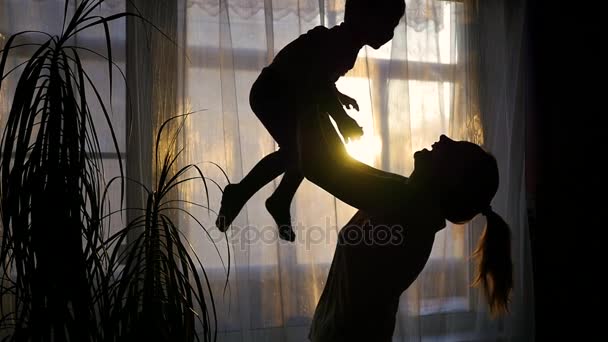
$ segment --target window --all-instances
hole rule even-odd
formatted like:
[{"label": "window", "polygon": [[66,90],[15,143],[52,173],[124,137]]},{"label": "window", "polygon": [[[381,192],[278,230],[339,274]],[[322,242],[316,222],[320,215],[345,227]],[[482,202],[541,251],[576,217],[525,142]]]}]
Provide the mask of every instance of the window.
[{"label": "window", "polygon": [[[275,53],[303,32],[320,24],[318,14],[307,16],[303,7],[299,13],[275,7],[270,27],[266,20],[264,9],[253,3],[249,9],[230,5],[226,14],[206,3],[195,2],[187,11],[187,42],[190,61],[187,67],[187,94],[191,110],[205,109],[204,114],[191,118],[190,127],[195,147],[190,149],[195,161],[224,161],[227,168],[238,180],[275,147],[274,142],[250,110],[248,92],[259,71],[274,57],[266,53],[272,47]],[[401,41],[394,40],[377,50],[367,47],[362,49],[354,69],[336,83],[339,90],[358,100],[360,111],[348,111],[364,127],[365,135],[361,142],[348,146],[355,158],[374,166],[406,175],[413,169],[413,160],[403,157],[432,144],[440,134],[448,132],[456,94],[460,50],[456,24],[457,16],[462,15],[462,3],[442,1],[437,6],[443,20],[430,23],[426,30],[417,30],[409,25],[400,25]],[[315,186],[305,182],[300,188],[292,206],[292,215],[301,229],[297,231],[307,243],[297,244],[293,257],[306,273],[306,264],[329,264],[332,259],[338,231],[354,213],[355,209],[330,197]],[[421,314],[468,308],[467,247],[468,240],[463,226],[443,230],[438,235],[424,279],[441,279],[441,275],[461,279],[449,294],[439,292],[447,286],[441,282],[425,289]],[[294,253],[275,247],[274,223],[262,205],[270,190],[266,189],[252,197],[242,215],[245,228],[248,239],[240,235],[236,246],[248,258],[247,269],[276,265],[279,254]],[[342,21],[342,9],[327,8],[324,23],[329,27]],[[197,248],[208,263],[221,267],[216,251],[212,248]],[[206,238],[201,234],[194,234],[195,246],[204,246]],[[397,98],[408,93],[409,103],[377,97],[382,96]],[[224,179],[220,173],[208,167],[208,175],[215,179]],[[212,194],[211,203],[220,203],[221,193]],[[398,147],[407,141],[411,145],[408,150]],[[443,298],[440,302],[450,307],[438,307],[436,298]],[[388,82],[375,75],[389,75]],[[228,15],[230,24],[226,19],[220,20],[220,15]],[[206,222],[210,228],[213,224],[211,216]],[[400,46],[404,40],[407,35],[407,47]]]},{"label": "window", "polygon": [[[242,154],[242,172],[246,172],[268,152],[273,150],[275,144],[249,109],[248,94],[251,85],[261,70],[272,57],[267,55],[267,47],[273,44],[275,53],[304,31],[319,24],[318,17],[312,17],[312,22],[306,22],[295,13],[283,12],[272,21],[272,43],[266,41],[267,28],[264,9],[255,7],[237,10],[231,6],[227,9],[231,25],[220,24],[219,9],[204,2],[194,2],[187,10],[187,39],[189,62],[187,66],[187,95],[190,100],[189,109],[194,111],[204,109],[205,114],[193,117],[192,128],[202,133],[192,135],[204,156],[194,160],[226,160],[224,140],[218,136],[238,132],[241,145],[253,148]],[[437,40],[430,48],[425,31],[417,32],[410,25],[406,28],[408,47],[402,52],[393,50],[391,42],[376,51],[368,47],[361,50],[356,68],[336,83],[339,89],[357,99],[361,108],[361,112],[349,111],[363,126],[366,134],[363,154],[354,156],[369,164],[390,169],[390,165],[381,165],[383,158],[390,160],[390,156],[379,157],[383,145],[397,145],[397,141],[382,141],[377,131],[378,120],[387,120],[384,124],[390,127],[411,126],[411,132],[397,133],[391,137],[396,140],[402,135],[428,138],[412,141],[412,150],[417,150],[430,145],[438,136],[449,129],[450,111],[453,103],[455,68],[457,64],[457,49],[453,25],[455,13],[462,4],[450,2],[441,2],[443,17]],[[408,123],[404,123],[399,115],[386,115],[374,112],[379,108],[372,108],[371,86],[396,97],[400,90],[407,89],[410,98]],[[391,78],[388,85],[369,83],[382,81],[367,75],[375,71],[385,71],[391,69],[407,68],[407,72],[392,72],[399,78]],[[222,111],[236,111],[234,119],[239,121],[234,128],[227,128],[222,118]],[[324,22],[329,26],[340,20],[341,12],[328,11]],[[399,170],[405,173],[411,171],[411,162],[407,170]],[[230,67],[234,67],[235,75],[230,74]],[[390,108],[395,112],[403,109]],[[403,56],[394,56],[400,52]]]},{"label": "window", "polygon": [[[124,81],[119,71],[113,67],[112,106],[109,101],[110,87],[108,75],[108,64],[103,58],[83,50],[78,50],[85,70],[99,91],[110,114],[118,145],[120,155],[117,156],[108,125],[93,90],[88,85],[87,90],[89,104],[101,149],[106,182],[120,174],[118,157],[122,159],[123,168],[126,168],[126,111],[125,103],[126,93]],[[3,46],[8,36],[21,31],[38,30],[59,35],[63,18],[64,0],[50,0],[38,2],[15,0],[7,0],[2,5],[0,28],[0,46]],[[124,19],[109,23],[112,40],[112,57],[118,67],[125,71],[125,51],[126,29]],[[106,45],[104,30],[100,27],[86,30],[76,35],[74,45],[83,46],[105,55]],[[13,86],[17,81],[20,74],[20,68],[3,85],[0,95],[0,127],[4,128],[13,95]],[[29,48],[20,48],[12,51],[5,72],[27,59],[35,51]],[[96,11],[101,15],[107,16],[125,10],[125,1],[108,1]],[[118,210],[121,202],[119,182],[114,185],[109,193],[111,210]],[[110,233],[116,231],[125,225],[120,215],[112,215]],[[23,43],[39,42],[40,36],[33,34],[24,37]],[[75,1],[69,9],[73,11],[76,5]]]}]

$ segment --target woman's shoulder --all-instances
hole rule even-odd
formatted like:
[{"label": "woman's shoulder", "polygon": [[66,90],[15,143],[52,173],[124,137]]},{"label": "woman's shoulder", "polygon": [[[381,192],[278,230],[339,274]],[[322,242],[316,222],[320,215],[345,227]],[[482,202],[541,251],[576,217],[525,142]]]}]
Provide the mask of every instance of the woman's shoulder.
[{"label": "woman's shoulder", "polygon": [[308,30],[304,33],[299,36],[296,40],[299,41],[307,41],[325,39],[328,37],[328,33],[330,32],[330,28],[328,28],[322,25],[318,25]]},{"label": "woman's shoulder", "polygon": [[400,245],[405,241],[405,237],[410,235],[414,238],[434,238],[435,231],[422,226],[411,220],[409,216],[403,213],[371,213],[359,210],[340,231],[340,241],[346,242],[350,245],[359,245],[350,240],[366,237],[378,237],[378,240],[374,239],[374,243],[368,245],[385,245],[388,241],[392,245]]},{"label": "woman's shoulder", "polygon": [[314,27],[307,32],[315,34],[321,33],[325,33],[330,31],[330,28],[327,27],[323,25],[319,25]]}]

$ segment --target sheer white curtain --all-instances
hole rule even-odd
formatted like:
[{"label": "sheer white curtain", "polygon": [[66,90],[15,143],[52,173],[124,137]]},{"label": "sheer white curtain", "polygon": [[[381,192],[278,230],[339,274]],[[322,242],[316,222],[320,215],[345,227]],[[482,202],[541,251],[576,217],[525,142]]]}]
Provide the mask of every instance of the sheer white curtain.
[{"label": "sheer white curtain", "polygon": [[[412,152],[430,146],[441,133],[482,144],[499,158],[503,180],[496,202],[497,210],[513,223],[517,287],[515,313],[519,309],[517,300],[530,288],[522,268],[528,261],[521,258],[528,248],[524,215],[523,180],[512,175],[523,172],[523,150],[509,148],[523,127],[506,127],[512,134],[505,135],[486,122],[503,122],[507,114],[493,109],[482,115],[479,98],[479,5],[471,1],[408,0],[406,15],[397,28],[393,40],[378,50],[363,48],[353,69],[336,84],[341,91],[357,99],[362,110],[348,112],[364,127],[365,135],[361,142],[348,146],[352,154],[370,165],[407,176],[413,168]],[[230,182],[237,182],[263,157],[276,149],[275,143],[252,112],[248,102],[249,89],[260,71],[283,46],[317,25],[333,26],[343,21],[344,1],[304,0],[279,1],[265,0],[188,0],[184,9],[183,24],[188,61],[185,65],[185,93],[188,110],[206,110],[188,119],[186,138],[189,162],[213,161],[226,170]],[[294,245],[278,240],[273,222],[263,203],[278,184],[278,180],[264,188],[251,199],[227,235],[232,254],[229,288],[218,301],[221,341],[301,341],[306,339],[309,323],[323,288],[334,251],[338,231],[356,211],[309,182],[305,182],[299,190],[292,206],[298,237]],[[518,339],[530,333],[511,323],[511,316],[501,320],[489,320],[480,291],[470,288],[474,267],[469,258],[484,223],[480,218],[468,226],[450,226],[438,234],[431,259],[415,284],[402,295],[394,340],[475,340]],[[191,232],[198,253],[206,258],[207,265],[221,269],[218,255],[203,235]],[[213,165],[203,164],[208,175],[226,185],[223,174]],[[221,197],[219,188],[211,191],[211,206],[217,210]],[[505,110],[516,100],[493,94]],[[202,201],[203,189],[193,189],[189,196]],[[222,272],[216,278],[217,293],[223,293]],[[200,209],[207,226],[212,227],[215,215],[208,216]],[[499,29],[507,30],[504,22],[498,22],[495,34],[500,37]],[[505,147],[513,153],[507,156],[501,152]],[[496,63],[496,71],[508,72]],[[214,241],[223,241],[216,232]],[[491,13],[504,19],[504,13]],[[400,270],[396,261],[395,272]]]},{"label": "sheer white curtain", "polygon": [[[430,146],[442,133],[481,144],[498,158],[502,181],[493,206],[512,226],[516,284],[512,313],[503,319],[490,320],[480,291],[470,287],[475,266],[469,258],[485,222],[482,217],[465,226],[450,225],[437,235],[432,256],[418,280],[402,295],[394,337],[394,341],[454,341],[527,340],[533,338],[529,250],[523,181],[523,90],[520,64],[523,6],[504,1],[475,1],[407,0],[407,13],[396,30],[393,40],[380,49],[363,48],[354,68],[336,84],[340,90],[358,100],[361,111],[348,111],[365,129],[363,141],[348,147],[354,156],[371,165],[407,176],[413,169],[413,151]],[[282,47],[316,25],[334,26],[343,20],[345,0],[137,0],[135,4],[178,43],[155,43],[166,38],[146,32],[142,37],[119,26],[112,29],[117,38],[116,58],[128,75],[133,111],[132,126],[125,126],[125,88],[114,90],[115,127],[121,130],[130,176],[149,179],[152,166],[150,145],[161,118],[189,111],[200,111],[188,118],[181,139],[186,148],[183,163],[196,163],[219,186],[209,183],[210,208],[218,210],[221,197],[220,188],[227,184],[222,169],[231,182],[237,182],[262,158],[277,147],[249,107],[248,91],[260,71]],[[194,206],[189,208],[208,230],[210,237],[194,224],[185,233],[211,278],[217,308],[220,341],[305,341],[317,301],[321,295],[335,248],[338,231],[356,211],[305,180],[291,206],[298,236],[294,244],[278,240],[274,223],[262,204],[278,183],[278,179],[254,195],[225,237],[212,226],[216,216]],[[23,29],[43,29],[61,22],[63,0],[0,0],[0,33],[5,36]],[[186,200],[207,204],[203,186],[193,185],[181,194]],[[112,0],[105,5],[107,11],[124,10],[126,1]],[[4,116],[10,93],[0,94],[0,115]],[[224,264],[231,264],[228,286]],[[99,63],[103,75],[102,63],[89,56],[91,63]]]}]

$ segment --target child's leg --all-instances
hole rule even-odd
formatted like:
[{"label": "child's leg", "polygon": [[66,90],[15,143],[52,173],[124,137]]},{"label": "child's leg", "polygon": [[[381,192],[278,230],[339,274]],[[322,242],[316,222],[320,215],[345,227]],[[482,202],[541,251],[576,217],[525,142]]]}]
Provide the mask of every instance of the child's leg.
[{"label": "child's leg", "polygon": [[290,210],[292,200],[297,190],[303,179],[303,176],[295,169],[288,169],[285,173],[282,180],[277,188],[271,196],[266,200],[266,208],[272,216],[276,223],[279,230],[279,234],[282,239],[293,242],[295,239],[295,233],[292,228]]},{"label": "child's leg", "polygon": [[218,216],[216,222],[216,226],[222,231],[226,231],[248,200],[261,188],[285,171],[285,153],[280,150],[266,156],[259,162],[255,166],[243,179],[240,183],[236,183],[227,185],[224,191]]},{"label": "child's leg", "polygon": [[285,159],[284,152],[280,149],[266,156],[254,166],[254,168],[243,178],[239,184],[242,190],[248,199],[256,193],[260,189],[285,171]]}]

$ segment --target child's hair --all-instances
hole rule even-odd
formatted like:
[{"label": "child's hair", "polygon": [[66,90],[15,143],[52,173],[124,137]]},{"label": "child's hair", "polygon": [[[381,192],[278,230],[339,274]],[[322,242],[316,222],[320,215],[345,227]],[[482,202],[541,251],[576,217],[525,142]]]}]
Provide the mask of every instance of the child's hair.
[{"label": "child's hair", "polygon": [[474,285],[482,284],[491,314],[494,316],[503,314],[509,311],[508,306],[510,299],[510,294],[513,287],[513,266],[511,256],[511,233],[508,224],[496,213],[490,207],[482,213],[487,219],[486,227],[473,254],[478,259],[478,266],[477,273]]},{"label": "child's hair", "polygon": [[344,21],[355,21],[360,18],[366,16],[379,14],[383,16],[389,15],[390,16],[395,16],[400,18],[404,15],[406,6],[404,0],[346,0],[345,8]]}]

